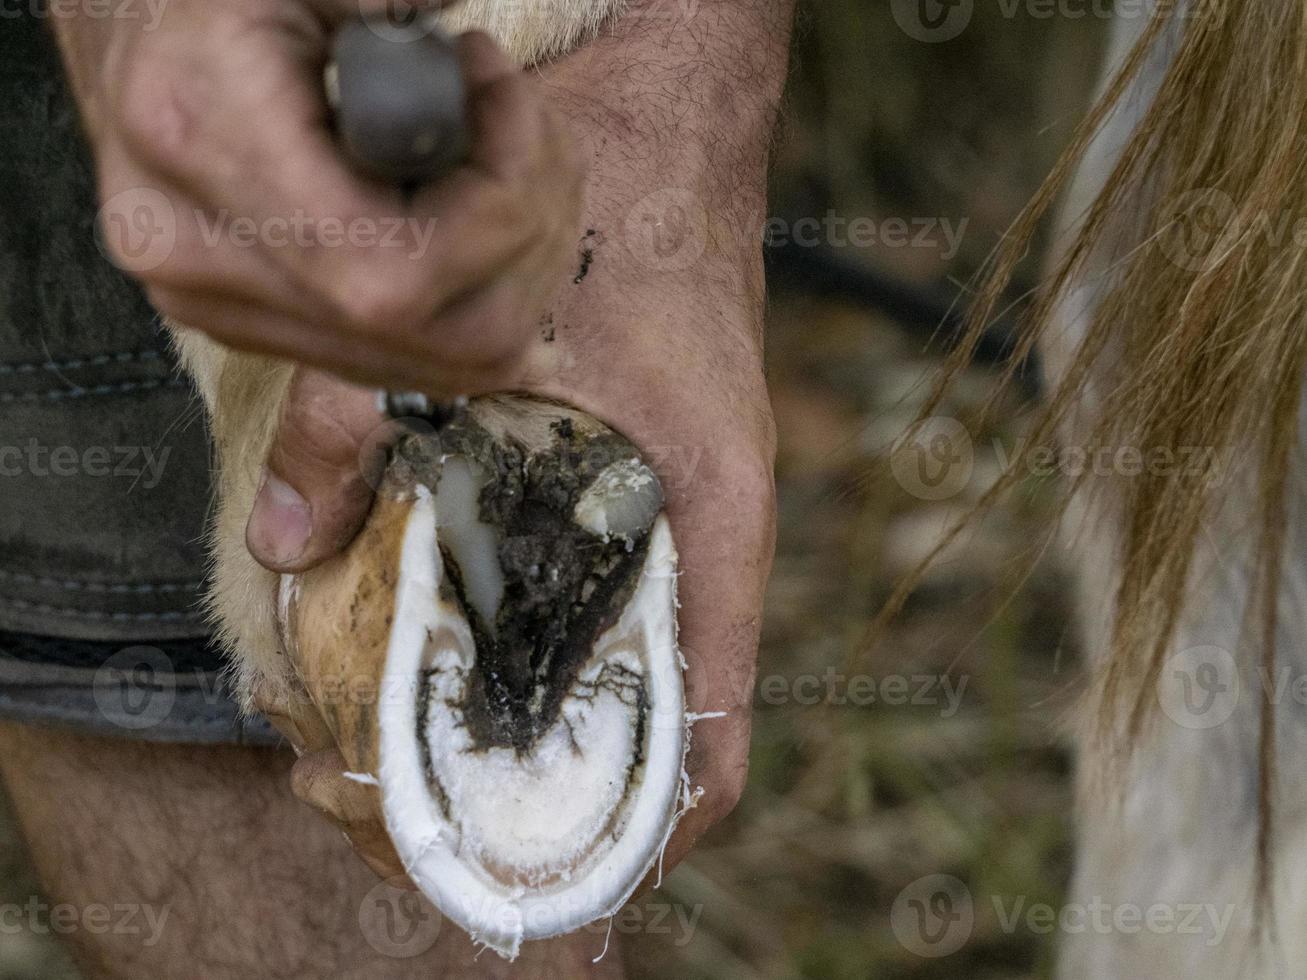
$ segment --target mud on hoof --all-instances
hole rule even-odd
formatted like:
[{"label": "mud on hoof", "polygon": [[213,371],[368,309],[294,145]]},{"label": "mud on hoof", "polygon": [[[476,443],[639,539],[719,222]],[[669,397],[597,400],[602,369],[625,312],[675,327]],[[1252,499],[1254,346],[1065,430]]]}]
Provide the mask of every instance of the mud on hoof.
[{"label": "mud on hoof", "polygon": [[[283,583],[282,612],[288,655],[351,767],[378,780],[378,803],[395,850],[416,883],[448,917],[503,955],[514,956],[521,941],[569,932],[618,909],[658,858],[677,817],[687,740],[681,659],[676,644],[676,557],[657,479],[629,443],[582,412],[516,397],[473,400],[464,414],[433,435],[405,437],[394,449],[376,505],[364,531],[341,559]],[[340,698],[348,678],[363,679],[376,696]]]}]

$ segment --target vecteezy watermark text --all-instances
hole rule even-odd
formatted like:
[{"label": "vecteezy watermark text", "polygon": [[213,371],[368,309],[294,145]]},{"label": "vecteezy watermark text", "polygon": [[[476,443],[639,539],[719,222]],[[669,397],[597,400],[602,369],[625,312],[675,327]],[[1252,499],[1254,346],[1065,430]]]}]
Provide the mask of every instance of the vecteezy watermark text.
[{"label": "vecteezy watermark text", "polygon": [[437,231],[436,217],[354,215],[349,217],[309,214],[301,210],[258,218],[246,215],[234,215],[226,208],[210,215],[202,209],[179,210],[165,193],[151,187],[125,189],[104,202],[96,218],[96,241],[104,256],[124,271],[140,274],[160,268],[174,255],[183,226],[192,227],[204,248],[271,249],[387,249],[411,261],[421,260],[431,252]]},{"label": "vecteezy watermark text", "polygon": [[362,248],[405,249],[405,257],[416,260],[426,255],[436,232],[435,218],[421,219],[413,216],[355,217],[348,220],[334,217],[312,217],[299,210],[287,216],[272,216],[259,221],[247,216],[234,217],[225,208],[212,217],[197,209],[194,216],[205,247],[216,248],[225,241],[238,248],[266,247],[271,248]]},{"label": "vecteezy watermark text", "polygon": [[879,704],[890,707],[939,707],[941,718],[952,718],[961,705],[969,680],[967,674],[955,678],[947,674],[893,674],[877,677],[865,674],[845,675],[828,666],[823,674],[806,674],[790,677],[774,674],[761,678],[758,685],[759,698],[764,705],[777,706],[792,703],[804,706],[826,705],[864,707]]},{"label": "vecteezy watermark text", "polygon": [[32,437],[23,445],[0,445],[0,477],[24,476],[67,478],[82,476],[94,478],[118,478],[136,481],[145,489],[154,489],[162,478],[172,447],[128,446],[91,446],[80,448],[69,445],[48,446]]},{"label": "vecteezy watermark text", "polygon": [[964,216],[956,221],[943,216],[886,217],[879,220],[870,216],[847,216],[828,209],[824,215],[800,217],[792,220],[780,217],[768,217],[763,227],[763,243],[772,247],[791,243],[808,249],[822,246],[833,248],[867,248],[878,246],[889,248],[913,248],[939,250],[941,259],[949,260],[956,256],[964,239],[969,220]]},{"label": "vecteezy watermark text", "polygon": [[169,0],[0,0],[0,20],[13,20],[25,17],[36,19],[62,19],[77,18],[101,20],[141,21],[143,31],[153,31],[158,27]]},{"label": "vecteezy watermark text", "polygon": [[143,936],[142,945],[150,948],[159,942],[170,912],[170,906],[133,903],[93,903],[82,906],[66,903],[50,904],[32,895],[25,903],[0,903],[0,935],[14,935],[24,933],[65,936],[80,932],[95,935]]},{"label": "vecteezy watermark text", "polygon": [[[1209,948],[1222,944],[1235,918],[1236,905],[1207,902],[1111,901],[1093,895],[1086,901],[1071,901],[1057,905],[1031,900],[1027,896],[990,894],[990,904],[999,930],[1006,934],[1127,936],[1144,934],[1187,937]],[[930,874],[912,881],[898,893],[891,909],[890,924],[897,940],[908,951],[928,959],[950,956],[971,939],[979,909],[988,903],[975,901],[968,885],[954,875]],[[1247,921],[1247,909],[1241,924]]]},{"label": "vecteezy watermark text", "polygon": [[[1074,480],[1086,477],[1109,478],[1161,477],[1175,475],[1206,479],[1211,485],[1223,485],[1235,466],[1234,450],[1210,446],[1058,445],[1038,445],[1021,438],[1011,445],[996,437],[992,441],[992,455],[1002,473],[1009,474],[1019,469],[1036,478],[1061,477]],[[932,416],[914,424],[901,434],[890,449],[889,463],[894,478],[910,495],[926,501],[941,501],[957,496],[969,487],[978,451],[983,448],[959,420],[946,416]]]},{"label": "vecteezy watermark text", "polygon": [[1201,936],[1204,944],[1210,947],[1222,943],[1234,916],[1235,906],[1206,903],[1110,903],[1096,896],[1087,902],[1070,902],[1057,907],[1041,902],[1030,903],[1024,896],[1016,896],[1009,901],[996,894],[992,899],[1000,927],[1005,933],[1012,934],[1023,928],[1034,934],[1052,934],[1133,935],[1140,934]]},{"label": "vecteezy watermark text", "polygon": [[634,902],[624,906],[607,919],[600,919],[583,927],[584,931],[601,936],[610,930],[620,935],[635,935],[640,934],[666,937],[676,947],[682,947],[692,941],[704,909],[703,903],[686,907],[681,903],[650,902]]}]

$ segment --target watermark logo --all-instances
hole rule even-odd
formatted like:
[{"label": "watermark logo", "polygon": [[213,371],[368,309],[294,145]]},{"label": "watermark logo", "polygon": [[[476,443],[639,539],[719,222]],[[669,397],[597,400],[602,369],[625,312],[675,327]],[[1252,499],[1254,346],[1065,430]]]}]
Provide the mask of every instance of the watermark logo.
[{"label": "watermark logo", "polygon": [[139,186],[120,192],[105,200],[96,217],[96,243],[105,257],[123,271],[139,274],[152,271],[163,265],[172,255],[177,243],[177,218],[172,203],[166,195],[156,189]]},{"label": "watermark logo", "polygon": [[651,269],[670,272],[683,270],[697,263],[705,252],[708,243],[709,215],[699,198],[689,190],[667,187],[645,196],[629,212],[624,226],[625,240],[628,249],[636,259]]},{"label": "watermark logo", "polygon": [[1217,646],[1201,645],[1182,650],[1167,661],[1158,680],[1157,693],[1161,709],[1174,723],[1189,729],[1200,730],[1216,727],[1230,718],[1239,702],[1241,685],[1239,672],[1234,658],[1229,651]]},{"label": "watermark logo", "polygon": [[[384,420],[372,429],[360,443],[358,454],[359,471],[368,485],[375,493],[402,500],[409,495],[418,475],[407,470],[411,460],[425,458],[435,460],[441,457],[440,433],[428,419],[417,416],[407,416],[402,418]],[[406,443],[402,452],[395,452],[402,442]]]},{"label": "watermark logo", "polygon": [[395,43],[410,43],[434,32],[437,27],[437,22],[431,11],[400,0],[387,0],[382,4],[359,2],[359,8],[364,17],[363,21],[371,32],[384,40]]},{"label": "watermark logo", "polygon": [[895,21],[903,32],[915,40],[930,43],[941,43],[957,37],[970,23],[974,8],[974,0],[891,0],[891,10]]},{"label": "watermark logo", "polygon": [[111,723],[125,729],[139,731],[155,727],[171,715],[176,698],[176,686],[173,663],[163,651],[155,647],[139,645],[125,648],[114,653],[96,671],[92,682],[93,697],[102,716]]},{"label": "watermark logo", "polygon": [[401,877],[393,877],[377,884],[365,896],[358,910],[359,927],[365,939],[372,948],[384,956],[399,959],[407,959],[422,955],[434,945],[440,933],[442,917],[424,896],[410,888],[400,887],[406,880]]},{"label": "watermark logo", "polygon": [[692,484],[703,458],[704,448],[700,446],[658,445],[641,450],[644,461],[657,476],[664,490],[685,490]]},{"label": "watermark logo", "polygon": [[1236,223],[1236,207],[1230,196],[1216,189],[1208,188],[1190,191],[1178,196],[1169,207],[1169,221],[1163,228],[1158,238],[1159,247],[1173,264],[1187,271],[1198,272],[1229,242]]},{"label": "watermark logo", "polygon": [[603,666],[600,678],[611,693],[628,704],[636,697],[647,698],[650,691],[669,691],[681,687],[684,693],[681,703],[665,698],[654,703],[648,721],[654,730],[662,731],[685,726],[686,717],[712,716],[707,707],[710,691],[710,679],[703,665],[705,661],[686,645],[675,647],[665,644],[663,649],[649,652],[650,674],[646,680],[635,678],[623,667],[617,664]]},{"label": "watermark logo", "polygon": [[931,874],[915,880],[899,893],[891,907],[890,924],[895,937],[905,949],[921,957],[936,958],[950,955],[960,949],[971,936],[975,919],[974,905],[970,891],[960,879],[948,874]]},{"label": "watermark logo", "polygon": [[890,462],[892,473],[901,487],[913,496],[925,501],[939,501],[953,497],[963,489],[970,479],[974,464],[974,446],[969,434],[960,421],[949,417],[932,416],[911,427],[896,443],[892,450]]},{"label": "watermark logo", "polygon": [[1170,202],[1164,214],[1166,221],[1155,238],[1169,261],[1183,270],[1198,273],[1226,260],[1233,253],[1253,249],[1280,251],[1291,249],[1307,249],[1307,217],[1291,208],[1240,208],[1231,196],[1217,189],[1207,188],[1182,193]]}]

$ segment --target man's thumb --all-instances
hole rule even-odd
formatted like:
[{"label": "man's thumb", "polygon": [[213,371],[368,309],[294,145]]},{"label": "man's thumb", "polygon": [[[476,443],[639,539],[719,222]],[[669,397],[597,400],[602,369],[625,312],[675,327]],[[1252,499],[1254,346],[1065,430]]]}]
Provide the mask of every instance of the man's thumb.
[{"label": "man's thumb", "polygon": [[349,384],[323,372],[301,367],[293,379],[246,530],[246,543],[252,555],[263,565],[277,572],[300,572],[341,551],[360,529],[371,506],[372,492],[360,465],[360,447],[381,422],[374,391]]}]

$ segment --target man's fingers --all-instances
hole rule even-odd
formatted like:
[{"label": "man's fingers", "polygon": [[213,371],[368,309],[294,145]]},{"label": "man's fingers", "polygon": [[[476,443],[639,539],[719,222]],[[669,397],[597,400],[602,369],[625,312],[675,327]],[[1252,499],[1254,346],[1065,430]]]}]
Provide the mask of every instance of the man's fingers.
[{"label": "man's fingers", "polygon": [[515,67],[486,34],[472,32],[459,38],[459,54],[468,90],[469,122],[473,135],[472,158],[474,164],[499,178],[516,176],[515,171],[539,158],[538,147],[543,136],[545,107],[540,100],[532,97],[532,80]]},{"label": "man's fingers", "polygon": [[489,35],[480,30],[472,30],[458,36],[456,42],[460,64],[465,84],[473,100],[478,89],[499,79],[520,75],[520,68],[507,57]]},{"label": "man's fingers", "polygon": [[[433,200],[439,208],[425,207],[425,194],[407,203],[401,192],[360,176],[350,166],[330,133],[317,54],[305,45],[297,58],[288,57],[283,38],[273,32],[241,47],[239,56],[215,68],[223,98],[165,103],[175,120],[169,128],[188,133],[190,140],[162,139],[149,126],[135,148],[153,165],[227,220],[229,229],[240,231],[264,259],[270,260],[303,289],[327,302],[339,318],[381,336],[413,328],[429,319],[445,301],[483,283],[528,245],[520,225],[529,210],[520,196],[521,182],[508,187],[475,167],[465,167],[446,178],[452,186]],[[470,85],[475,157],[492,151],[502,173],[507,158],[531,158],[541,97],[483,35],[466,60],[481,81]],[[482,150],[481,145],[511,140],[511,146]],[[146,107],[157,110],[158,95]]]},{"label": "man's fingers", "polygon": [[157,53],[146,65],[129,72],[120,101],[121,128],[128,150],[147,167],[202,204],[213,217],[210,248],[221,248],[237,242],[346,317],[370,311],[371,296],[359,285],[387,278],[377,293],[393,298],[401,285],[411,288],[423,278],[414,256],[423,254],[426,242],[422,222],[411,222],[400,191],[361,178],[350,167],[330,134],[321,68],[328,37],[319,29],[296,32],[289,27],[252,32],[238,20],[229,29],[244,32],[227,44],[218,39],[177,38],[177,52]]},{"label": "man's fingers", "polygon": [[343,330],[327,330],[327,321],[284,314],[259,303],[216,291],[180,291],[167,288],[150,288],[146,291],[154,307],[175,323],[200,330],[228,346],[242,350],[290,360],[327,371],[360,384],[401,386],[424,390],[435,387],[431,372],[418,356],[383,349]]},{"label": "man's fingers", "polygon": [[[116,104],[118,127],[101,167],[117,235],[106,239],[116,262],[145,281],[153,299],[186,300],[187,311],[161,303],[163,312],[241,349],[286,356],[357,379],[435,390],[434,365],[476,381],[506,365],[564,277],[578,229],[583,169],[560,121],[546,109],[542,92],[482,34],[459,41],[467,78],[472,149],[469,162],[411,198],[353,172],[330,133],[320,72],[328,33],[322,24],[268,23],[263,30],[238,34],[245,22],[218,18],[206,44],[178,34],[175,49],[152,44],[150,58],[128,70]],[[513,303],[488,310],[471,344],[445,335],[440,321],[449,308],[488,306],[506,276],[519,285]],[[370,352],[358,358],[340,352],[345,344]]]},{"label": "man's fingers", "polygon": [[704,789],[697,808],[684,815],[669,846],[665,866],[670,868],[701,835],[732,811],[745,788],[761,605],[774,547],[775,510],[770,452],[730,452],[731,437],[703,439],[706,448],[693,476],[682,486],[668,488],[668,505],[680,556],[678,589],[680,640],[688,665],[686,680],[687,709],[702,718],[694,726],[687,767],[692,783]]},{"label": "man's fingers", "polygon": [[395,851],[383,821],[378,788],[372,785],[366,785],[346,775],[346,760],[336,748],[305,754],[295,763],[291,774],[292,790],[296,797],[325,815],[347,834],[355,850],[376,874],[383,879],[401,878],[404,882],[408,881],[403,865]]},{"label": "man's fingers", "polygon": [[354,537],[367,515],[373,495],[359,461],[360,447],[381,422],[374,391],[350,385],[322,372],[302,369],[292,383],[246,531],[246,542],[252,555],[264,566],[279,572],[300,572],[337,553]]}]

